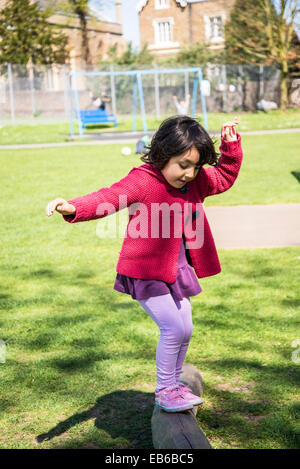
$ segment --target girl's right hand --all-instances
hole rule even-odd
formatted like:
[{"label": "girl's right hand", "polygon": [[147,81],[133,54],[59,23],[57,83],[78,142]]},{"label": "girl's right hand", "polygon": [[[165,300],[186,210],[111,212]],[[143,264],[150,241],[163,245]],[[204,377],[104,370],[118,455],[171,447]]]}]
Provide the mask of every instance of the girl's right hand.
[{"label": "girl's right hand", "polygon": [[55,210],[62,215],[71,215],[76,213],[76,209],[73,205],[68,203],[68,202],[61,198],[55,198],[57,199],[53,200],[47,204],[46,210],[46,214],[48,217],[52,215]]},{"label": "girl's right hand", "polygon": [[237,140],[236,128],[235,128],[238,123],[239,125],[239,121],[237,117],[235,117],[233,121],[224,123],[221,130],[221,135],[223,138],[224,139],[228,141],[233,141]]}]

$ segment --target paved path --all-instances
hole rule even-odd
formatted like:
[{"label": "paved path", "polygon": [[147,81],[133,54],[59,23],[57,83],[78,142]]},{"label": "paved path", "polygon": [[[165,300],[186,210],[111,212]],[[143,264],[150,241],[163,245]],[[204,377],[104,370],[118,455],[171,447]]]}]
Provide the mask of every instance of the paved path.
[{"label": "paved path", "polygon": [[300,203],[298,204],[251,205],[243,205],[231,207],[205,207],[205,212],[209,221],[216,244],[217,248],[231,249],[248,248],[266,248],[279,247],[300,246]]},{"label": "paved path", "polygon": [[[9,145],[0,145],[0,150],[8,150],[27,149],[44,148],[80,146],[98,145],[117,144],[127,144],[136,143],[138,139],[142,137],[144,134],[140,132],[106,132],[92,135],[90,134],[86,134],[81,141],[75,141],[52,143],[23,144]],[[256,131],[240,132],[241,135],[255,135],[291,133],[300,133],[300,128],[294,128],[292,129],[280,129]],[[210,136],[219,136],[221,132],[215,132],[211,131]],[[152,136],[153,132],[149,132],[149,136]]]}]

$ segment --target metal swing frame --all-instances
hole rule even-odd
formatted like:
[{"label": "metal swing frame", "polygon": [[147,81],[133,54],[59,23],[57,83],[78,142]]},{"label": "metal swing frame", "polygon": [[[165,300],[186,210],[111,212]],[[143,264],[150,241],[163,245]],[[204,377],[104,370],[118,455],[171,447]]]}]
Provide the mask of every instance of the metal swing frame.
[{"label": "metal swing frame", "polygon": [[112,77],[121,76],[133,76],[133,131],[136,131],[137,127],[137,100],[139,95],[140,109],[143,125],[143,132],[148,136],[148,131],[143,91],[142,76],[147,75],[175,74],[184,73],[193,73],[192,109],[192,118],[196,115],[197,96],[198,84],[201,103],[201,107],[203,116],[205,129],[208,130],[208,124],[205,97],[202,88],[203,75],[200,67],[192,68],[170,69],[139,70],[100,72],[72,72],[69,74],[70,94],[70,138],[74,137],[74,98],[76,116],[79,127],[79,136],[83,138],[83,128],[80,117],[80,111],[78,91],[76,81],[76,77],[83,76],[108,76]]}]

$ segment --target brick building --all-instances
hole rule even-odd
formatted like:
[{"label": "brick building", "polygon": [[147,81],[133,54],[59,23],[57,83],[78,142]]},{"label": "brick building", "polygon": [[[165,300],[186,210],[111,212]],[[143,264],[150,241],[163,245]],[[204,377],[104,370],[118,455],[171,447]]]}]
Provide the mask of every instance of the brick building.
[{"label": "brick building", "polygon": [[137,4],[137,9],[139,16],[141,46],[147,43],[150,51],[157,56],[162,58],[176,54],[179,50],[182,47],[199,42],[206,42],[210,47],[215,49],[224,47],[224,25],[236,0],[139,0]]}]

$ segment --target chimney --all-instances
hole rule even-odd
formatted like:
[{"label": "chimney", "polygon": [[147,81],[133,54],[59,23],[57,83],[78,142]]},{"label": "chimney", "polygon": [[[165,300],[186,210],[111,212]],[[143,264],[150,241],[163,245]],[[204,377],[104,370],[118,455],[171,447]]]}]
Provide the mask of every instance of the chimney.
[{"label": "chimney", "polygon": [[115,3],[116,7],[116,11],[117,23],[123,24],[122,23],[122,5],[121,0],[117,0]]}]

